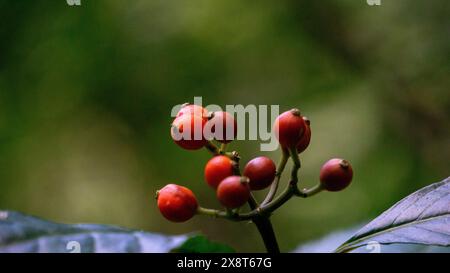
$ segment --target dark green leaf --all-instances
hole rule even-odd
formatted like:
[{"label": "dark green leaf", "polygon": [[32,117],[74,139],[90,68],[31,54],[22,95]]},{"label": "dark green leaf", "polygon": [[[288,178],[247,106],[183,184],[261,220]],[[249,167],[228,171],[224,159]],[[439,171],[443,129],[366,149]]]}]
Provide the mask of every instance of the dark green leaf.
[{"label": "dark green leaf", "polygon": [[59,224],[39,219],[38,218],[11,211],[0,211],[0,252],[49,252],[53,253],[58,252],[98,252],[102,253],[109,252],[131,252],[135,253],[142,252],[169,252],[173,249],[179,247],[189,239],[188,235],[171,236],[132,230],[111,226],[91,224],[79,224],[73,225]]},{"label": "dark green leaf", "polygon": [[430,185],[412,194],[400,201],[392,207],[360,230],[355,235],[336,250],[338,252],[347,252],[360,247],[375,243],[384,244],[419,244],[441,246],[450,246],[450,178],[441,182]]},{"label": "dark green leaf", "polygon": [[[328,253],[334,250],[362,227],[360,225],[346,229],[337,231],[336,231],[316,240],[305,242],[292,251],[295,253]],[[353,253],[450,253],[450,247],[444,247],[419,244],[391,244],[377,245],[373,243],[352,250]]]},{"label": "dark green leaf", "polygon": [[235,251],[230,247],[226,245],[210,241],[204,236],[199,235],[190,238],[185,242],[177,249],[175,249],[175,252],[184,253],[234,253]]}]

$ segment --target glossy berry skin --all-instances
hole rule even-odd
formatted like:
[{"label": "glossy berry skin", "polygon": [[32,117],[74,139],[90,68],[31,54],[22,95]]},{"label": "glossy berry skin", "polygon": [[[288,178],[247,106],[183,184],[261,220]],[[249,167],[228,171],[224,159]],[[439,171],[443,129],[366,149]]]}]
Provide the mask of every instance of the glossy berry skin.
[{"label": "glossy berry skin", "polygon": [[283,113],[279,115],[275,121],[274,126],[275,135],[277,138],[282,148],[286,149],[290,149],[296,147],[299,142],[304,134],[307,126],[301,115],[299,109],[293,109]]},{"label": "glossy berry skin", "polygon": [[297,145],[297,152],[300,153],[301,153],[306,150],[310,143],[311,137],[311,132],[310,121],[308,118],[304,117],[303,118],[306,124],[305,132],[304,133]]},{"label": "glossy berry skin", "polygon": [[273,181],[275,177],[276,171],[276,167],[274,162],[270,158],[263,156],[252,159],[246,165],[243,174],[249,178],[249,186],[251,190],[261,190],[269,186]]},{"label": "glossy berry skin", "polygon": [[326,162],[322,167],[320,173],[320,178],[321,184],[323,188],[329,191],[338,191],[342,190],[348,186],[351,182],[353,175],[353,171],[351,166],[349,162],[342,159],[334,158]]},{"label": "glossy berry skin", "polygon": [[211,118],[208,122],[211,126],[211,131],[213,138],[222,143],[228,143],[235,139],[237,135],[237,123],[234,117],[230,113],[222,111],[214,112]]},{"label": "glossy berry skin", "polygon": [[217,189],[217,197],[221,204],[226,207],[232,209],[240,207],[248,201],[250,197],[250,189],[248,185],[248,178],[237,176],[231,176],[224,179],[219,185]]},{"label": "glossy berry skin", "polygon": [[198,207],[198,203],[196,198],[192,191],[185,187],[174,184],[168,184],[157,192],[157,204],[160,211],[164,217],[170,221],[175,222],[184,222],[188,220],[193,217],[196,213]]},{"label": "glossy berry skin", "polygon": [[208,185],[215,189],[219,186],[220,182],[226,178],[233,175],[233,161],[229,157],[220,155],[214,157],[208,161],[205,167],[204,172],[205,181],[206,181]]},{"label": "glossy berry skin", "polygon": [[184,115],[197,115],[201,116],[206,119],[207,119],[208,115],[208,111],[204,108],[198,105],[190,104],[184,104],[179,111],[176,116],[176,118],[177,118]]},{"label": "glossy berry skin", "polygon": [[196,150],[201,148],[206,145],[207,141],[204,137],[203,133],[203,129],[206,123],[206,119],[202,118],[201,116],[195,115],[182,115],[173,121],[171,129],[171,134],[172,138],[176,144],[183,148],[187,150]]}]

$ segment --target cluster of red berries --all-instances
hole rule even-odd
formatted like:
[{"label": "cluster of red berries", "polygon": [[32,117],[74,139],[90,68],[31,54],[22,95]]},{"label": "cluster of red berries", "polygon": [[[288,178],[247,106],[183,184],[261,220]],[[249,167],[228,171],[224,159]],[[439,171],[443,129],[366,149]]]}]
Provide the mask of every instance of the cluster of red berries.
[{"label": "cluster of red berries", "polygon": [[[276,164],[269,158],[264,156],[257,157],[249,161],[244,168],[243,175],[240,175],[239,164],[232,155],[220,151],[207,162],[204,171],[204,178],[207,184],[216,191],[219,202],[228,209],[235,209],[244,205],[249,199],[252,191],[263,190],[272,184],[277,174]],[[210,113],[204,108],[198,105],[184,104],[172,124],[171,135],[177,145],[188,150],[196,150],[211,144],[210,140],[203,136],[203,129],[210,124],[220,124],[224,127],[219,129],[220,134],[215,134],[213,139],[224,144],[228,143],[236,137],[237,125],[233,116],[226,112],[218,112]],[[298,153],[302,153],[309,145],[311,137],[310,120],[301,115],[297,108],[283,113],[276,118],[273,128],[276,136],[284,153],[294,150]],[[173,184],[168,184],[157,192],[157,201],[158,207],[164,217],[171,221],[182,222],[189,220],[197,213],[199,206],[196,198],[192,191],[185,187]],[[320,172],[320,189],[331,191],[339,191],[345,188],[350,184],[353,174],[352,167],[348,161],[340,159],[332,159],[324,164]],[[180,139],[174,136],[178,133],[187,132],[184,130],[189,130],[187,134],[192,136],[188,139]],[[227,134],[228,130],[233,130],[232,138]],[[221,123],[215,123],[216,119],[221,119]],[[201,136],[194,139],[194,135]]]}]

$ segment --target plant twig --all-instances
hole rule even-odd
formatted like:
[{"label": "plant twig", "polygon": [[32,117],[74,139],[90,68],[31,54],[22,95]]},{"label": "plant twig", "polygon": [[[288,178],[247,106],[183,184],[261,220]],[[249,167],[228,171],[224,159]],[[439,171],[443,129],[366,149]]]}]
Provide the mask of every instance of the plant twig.
[{"label": "plant twig", "polygon": [[307,189],[299,190],[296,194],[296,196],[304,198],[310,197],[319,193],[324,190],[324,189],[320,183],[309,189]]},{"label": "plant twig", "polygon": [[257,227],[258,230],[261,235],[262,238],[265,246],[268,253],[280,253],[280,251],[278,243],[270,220],[268,217],[259,216],[255,218],[254,217],[253,221]]},{"label": "plant twig", "polygon": [[262,203],[262,205],[264,205],[272,201],[275,196],[278,189],[280,179],[281,179],[282,172],[284,171],[286,164],[289,158],[289,154],[286,150],[282,149],[282,156],[277,166],[275,178],[268,193],[266,197]]},{"label": "plant twig", "polygon": [[219,149],[215,144],[210,141],[208,141],[205,146],[205,148],[209,151],[214,155],[218,155],[220,154],[220,150]]},{"label": "plant twig", "polygon": [[220,147],[220,152],[222,153],[226,152],[227,147],[227,143],[222,143]]}]

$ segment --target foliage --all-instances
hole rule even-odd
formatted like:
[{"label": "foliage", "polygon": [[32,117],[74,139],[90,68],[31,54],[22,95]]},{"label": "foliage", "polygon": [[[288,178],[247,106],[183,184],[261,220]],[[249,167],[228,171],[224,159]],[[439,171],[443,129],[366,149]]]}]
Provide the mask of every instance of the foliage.
[{"label": "foliage", "polygon": [[158,253],[176,251],[174,252],[233,252],[231,248],[221,244],[211,242],[204,236],[191,234],[191,235],[170,236],[159,234],[127,229],[113,226],[90,224],[79,224],[73,225],[53,223],[20,213],[12,211],[2,211],[0,214],[0,252],[28,252],[51,253],[93,253],[145,253],[156,252]]},{"label": "foliage", "polygon": [[[1,211],[0,216],[0,252],[154,252],[207,253],[216,252],[220,253],[235,252],[228,246],[210,241],[202,235],[189,235],[169,236],[132,230],[111,226],[87,224],[70,225],[53,223],[12,211]],[[418,244],[430,246],[450,246],[449,222],[450,218],[450,177],[443,181],[426,187],[412,194],[405,198],[357,232],[354,236],[339,247],[336,252],[348,252],[374,243],[385,244]],[[414,252],[427,250],[427,248],[406,247],[402,250]],[[436,252],[444,250],[435,248]]]}]

